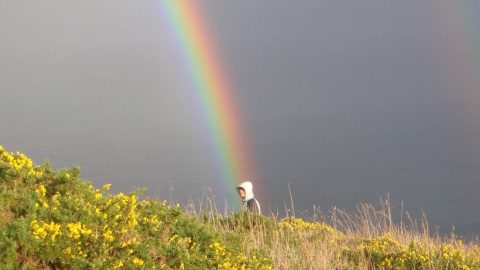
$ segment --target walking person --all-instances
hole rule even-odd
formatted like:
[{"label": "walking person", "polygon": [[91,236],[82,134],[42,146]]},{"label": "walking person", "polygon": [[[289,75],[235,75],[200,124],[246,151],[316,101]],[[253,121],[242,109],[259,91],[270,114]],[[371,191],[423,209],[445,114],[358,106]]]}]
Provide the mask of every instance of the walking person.
[{"label": "walking person", "polygon": [[252,183],[247,181],[242,183],[238,186],[237,185],[236,189],[242,199],[243,202],[242,209],[251,211],[255,213],[261,214],[260,204],[258,202],[254,197],[253,191],[253,187]]}]

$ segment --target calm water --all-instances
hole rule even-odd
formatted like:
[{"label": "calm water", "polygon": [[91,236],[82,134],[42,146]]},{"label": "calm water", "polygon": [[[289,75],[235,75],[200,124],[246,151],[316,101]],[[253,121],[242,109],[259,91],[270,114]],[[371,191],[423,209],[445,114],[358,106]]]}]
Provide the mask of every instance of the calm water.
[{"label": "calm water", "polygon": [[[292,208],[289,187],[297,215],[312,216],[314,206],[326,215],[333,206],[352,212],[358,203],[370,203],[378,206],[380,199],[389,196],[395,213],[400,213],[401,207],[418,220],[424,211],[432,228],[437,228],[443,234],[450,233],[454,225],[456,234],[466,237],[479,233],[478,177],[480,170],[476,165],[456,157],[449,157],[436,152],[426,153],[403,147],[394,148],[384,141],[386,149],[379,149],[377,140],[369,145],[352,143],[343,147],[307,143],[304,139],[281,143],[258,143],[256,152],[262,178],[254,182],[264,212],[272,211],[284,216],[286,208]],[[137,187],[147,187],[146,196],[186,204],[190,198],[197,205],[205,188],[211,188],[216,197],[219,208],[223,207],[226,195],[210,177],[208,161],[204,160],[202,150],[194,136],[181,139],[178,145],[163,144],[153,136],[128,136],[124,134],[113,138],[98,131],[94,137],[71,134],[39,138],[32,136],[11,136],[4,139],[3,146],[10,151],[21,150],[40,164],[47,157],[55,168],[82,166],[82,177],[97,186],[112,182],[112,192],[128,192]],[[430,156],[414,158],[413,154]],[[382,151],[395,152],[386,156]],[[240,205],[233,205],[233,211]],[[446,150],[440,147],[439,152]]]}]

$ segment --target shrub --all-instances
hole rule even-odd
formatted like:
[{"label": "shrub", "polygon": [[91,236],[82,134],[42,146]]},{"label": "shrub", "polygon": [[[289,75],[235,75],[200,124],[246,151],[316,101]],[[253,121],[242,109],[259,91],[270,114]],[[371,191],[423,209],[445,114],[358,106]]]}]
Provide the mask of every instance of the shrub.
[{"label": "shrub", "polygon": [[221,242],[220,234],[214,230],[210,223],[205,223],[194,217],[184,214],[179,205],[168,205],[164,202],[150,200],[138,201],[138,196],[143,190],[138,190],[128,194],[121,193],[114,195],[108,193],[110,185],[106,185],[99,189],[80,178],[80,168],[65,169],[54,171],[48,162],[40,166],[34,166],[31,160],[21,153],[9,153],[0,147],[0,258],[3,268],[37,269],[41,268],[66,269],[104,268],[109,269],[123,268],[206,269],[239,267],[249,268],[270,268],[267,257],[247,257],[239,250]]},{"label": "shrub", "polygon": [[110,184],[97,188],[80,178],[79,167],[53,170],[48,162],[42,165],[36,165],[24,154],[7,152],[0,145],[0,268],[6,269],[249,269],[480,269],[480,248],[472,243],[466,244],[454,237],[445,240],[430,237],[427,232],[407,230],[403,224],[392,224],[389,207],[384,207],[379,212],[369,205],[363,205],[357,214],[340,213],[340,219],[333,212],[333,220],[309,221],[293,216],[278,221],[274,218],[247,212],[232,213],[224,217],[213,210],[202,209],[200,214],[182,211],[180,205],[172,205],[152,199],[139,200],[142,189],[136,190],[128,194],[109,194]]}]

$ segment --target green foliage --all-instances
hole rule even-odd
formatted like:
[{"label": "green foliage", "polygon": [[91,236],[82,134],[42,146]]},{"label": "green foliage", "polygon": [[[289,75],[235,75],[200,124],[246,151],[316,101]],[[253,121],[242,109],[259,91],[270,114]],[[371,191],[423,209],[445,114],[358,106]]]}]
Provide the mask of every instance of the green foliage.
[{"label": "green foliage", "polygon": [[220,220],[221,224],[226,227],[232,230],[236,230],[239,232],[245,232],[250,231],[259,227],[264,227],[271,230],[275,229],[277,225],[275,221],[272,219],[256,213],[248,211],[243,211],[231,214],[225,218]]},{"label": "green foliage", "polygon": [[7,152],[0,146],[0,260],[2,269],[79,269],[92,268],[111,269],[122,268],[133,269],[137,268],[148,269],[216,269],[236,267],[269,269],[271,265],[266,256],[251,258],[242,254],[240,250],[222,243],[220,235],[210,223],[185,214],[178,205],[171,205],[153,200],[138,201],[138,196],[143,190],[138,190],[128,194],[108,194],[110,185],[106,185],[100,189],[96,189],[89,183],[80,179],[80,168],[53,170],[48,162],[36,167],[24,154]]},{"label": "green foliage", "polygon": [[53,170],[48,162],[39,166],[35,165],[24,154],[6,152],[0,145],[0,269],[268,269],[480,269],[480,248],[475,245],[465,245],[461,242],[434,244],[428,241],[413,240],[400,242],[389,233],[379,237],[365,237],[340,233],[323,222],[307,222],[299,218],[291,217],[278,221],[272,218],[249,212],[240,212],[223,217],[206,209],[198,216],[184,213],[179,205],[168,205],[166,201],[148,200],[139,201],[138,197],[143,190],[136,190],[128,194],[119,193],[115,195],[108,193],[109,184],[97,189],[87,182],[80,179],[80,168]]}]

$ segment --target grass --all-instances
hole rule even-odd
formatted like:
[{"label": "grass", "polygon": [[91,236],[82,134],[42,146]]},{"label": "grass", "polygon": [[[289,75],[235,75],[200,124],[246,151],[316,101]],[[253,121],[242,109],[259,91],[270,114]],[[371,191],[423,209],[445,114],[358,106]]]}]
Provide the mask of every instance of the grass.
[{"label": "grass", "polygon": [[[335,208],[325,215],[318,210],[310,217],[297,217],[293,215],[283,218],[272,216],[257,215],[247,212],[220,214],[208,190],[197,204],[192,203],[182,206],[155,199],[140,200],[139,196],[144,190],[136,190],[128,194],[109,194],[110,184],[97,188],[81,179],[79,167],[53,170],[48,162],[42,165],[34,165],[30,159],[23,154],[6,152],[0,145],[0,268],[5,269],[480,269],[480,249],[476,242],[465,243],[454,236],[444,237],[429,232],[427,219],[422,219],[418,224],[406,214],[397,222],[392,219],[391,207],[388,199],[382,200],[379,209],[369,204],[360,204],[356,212],[348,213]],[[293,207],[286,213],[294,213]]]}]

